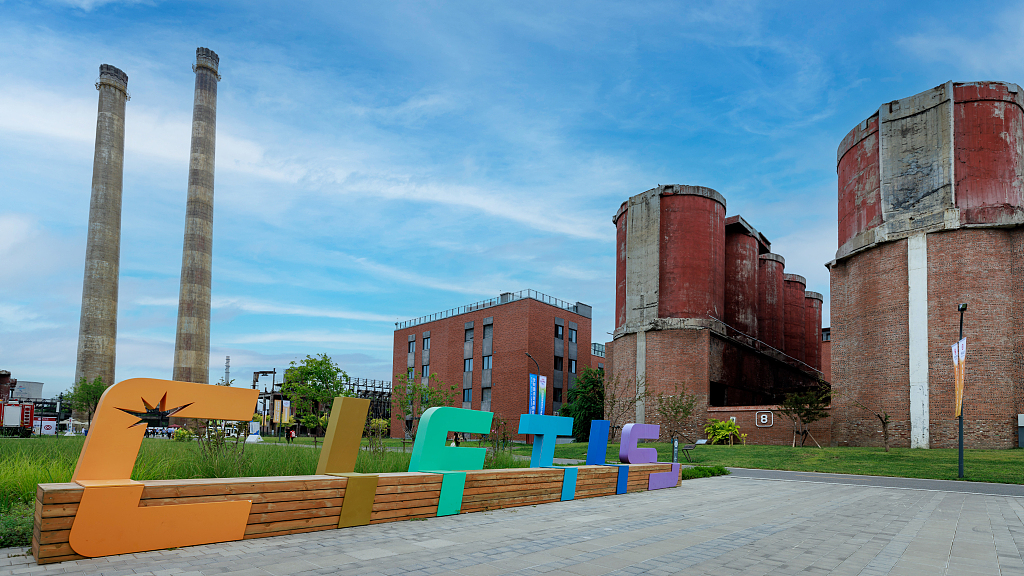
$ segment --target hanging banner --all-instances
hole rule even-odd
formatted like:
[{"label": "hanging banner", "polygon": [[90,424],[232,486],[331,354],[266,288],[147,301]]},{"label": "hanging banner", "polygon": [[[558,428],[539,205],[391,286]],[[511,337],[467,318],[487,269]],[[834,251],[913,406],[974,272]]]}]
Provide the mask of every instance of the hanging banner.
[{"label": "hanging banner", "polygon": [[966,360],[966,337],[951,346],[954,365],[955,393],[955,417],[962,417],[962,405],[963,401]]},{"label": "hanging banner", "polygon": [[290,400],[284,400],[282,404],[282,424],[291,424],[291,405]]},{"label": "hanging banner", "polygon": [[537,388],[538,378],[536,374],[529,374],[529,414],[536,414],[538,397],[537,396]]},{"label": "hanging banner", "polygon": [[546,394],[547,381],[546,376],[540,376],[539,379],[538,393],[539,397],[539,405],[538,414],[545,414]]},{"label": "hanging banner", "polygon": [[275,399],[274,401],[273,416],[272,421],[278,425],[281,421],[282,401]]}]

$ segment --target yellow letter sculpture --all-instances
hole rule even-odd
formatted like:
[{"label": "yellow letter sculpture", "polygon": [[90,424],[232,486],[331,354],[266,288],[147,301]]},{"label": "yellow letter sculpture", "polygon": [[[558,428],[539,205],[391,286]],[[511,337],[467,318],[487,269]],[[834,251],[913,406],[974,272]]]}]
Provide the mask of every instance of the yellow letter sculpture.
[{"label": "yellow letter sculpture", "polygon": [[78,554],[89,557],[121,554],[242,539],[252,501],[236,501],[143,507],[139,507],[144,485],[130,478],[146,428],[143,414],[167,416],[245,421],[251,419],[258,395],[256,390],[143,378],[124,380],[108,388],[101,397],[72,479],[85,488],[69,537],[70,546]]},{"label": "yellow letter sculpture", "polygon": [[342,528],[369,524],[378,482],[378,474],[355,474],[354,470],[369,407],[371,400],[351,397],[338,397],[334,400],[327,430],[316,473],[347,478],[341,514],[338,527]]}]

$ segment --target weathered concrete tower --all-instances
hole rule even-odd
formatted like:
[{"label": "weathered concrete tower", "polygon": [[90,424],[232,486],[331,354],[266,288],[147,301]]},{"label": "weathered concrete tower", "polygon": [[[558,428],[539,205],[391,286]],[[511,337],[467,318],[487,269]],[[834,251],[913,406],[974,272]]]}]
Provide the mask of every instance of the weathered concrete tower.
[{"label": "weathered concrete tower", "polygon": [[97,87],[99,98],[88,233],[75,384],[84,377],[90,381],[99,376],[106,385],[114,384],[117,320],[120,239],[126,102],[129,98],[127,91],[128,76],[121,69],[102,63]]},{"label": "weathered concrete tower", "polygon": [[211,50],[199,47],[193,69],[196,74],[185,230],[173,375],[173,380],[208,384],[209,378],[212,248],[217,83],[221,79],[218,73],[219,56]]}]

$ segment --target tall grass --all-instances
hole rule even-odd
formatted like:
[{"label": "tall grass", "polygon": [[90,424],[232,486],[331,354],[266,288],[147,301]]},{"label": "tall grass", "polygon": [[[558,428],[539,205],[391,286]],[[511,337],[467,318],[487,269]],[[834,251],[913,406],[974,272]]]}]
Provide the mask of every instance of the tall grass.
[{"label": "tall grass", "polygon": [[[144,439],[131,476],[134,480],[184,479],[308,475],[315,474],[321,450],[305,446],[271,445],[245,445],[243,454],[240,447],[226,446],[224,450],[214,453],[203,452],[194,442],[182,443],[159,439]],[[76,438],[0,439],[0,512],[8,510],[17,502],[34,503],[37,484],[70,482],[84,439]],[[411,454],[406,452],[360,450],[354,471],[362,473],[404,472],[408,470]],[[502,451],[496,456],[488,454],[484,468],[529,467],[529,461],[518,459]]]}]

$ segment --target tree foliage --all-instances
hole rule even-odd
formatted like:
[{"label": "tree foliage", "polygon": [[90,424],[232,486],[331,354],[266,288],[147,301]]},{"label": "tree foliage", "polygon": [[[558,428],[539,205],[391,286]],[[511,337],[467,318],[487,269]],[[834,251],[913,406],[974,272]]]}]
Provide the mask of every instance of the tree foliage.
[{"label": "tree foliage", "polygon": [[66,396],[66,400],[74,410],[87,413],[88,425],[91,429],[91,419],[103,394],[107,387],[103,382],[101,377],[96,377],[91,383],[83,376],[72,391]]},{"label": "tree foliage", "polygon": [[431,407],[454,406],[457,399],[461,397],[461,392],[455,384],[450,385],[446,384],[437,377],[436,373],[432,373],[426,383],[415,377],[414,372],[409,372],[404,374],[396,374],[394,383],[392,387],[392,414],[400,417],[411,439],[415,440],[418,429],[418,423],[423,413]]},{"label": "tree foliage", "polygon": [[314,446],[320,431],[326,427],[334,399],[339,396],[352,396],[349,386],[349,376],[327,355],[322,353],[315,357],[309,355],[299,363],[292,361],[289,368],[285,371],[285,381],[282,385],[282,392],[294,405],[298,422],[313,432]]},{"label": "tree foliage", "polygon": [[637,408],[639,404],[646,404],[651,395],[647,392],[645,379],[641,378],[634,378],[620,379],[613,376],[604,378],[604,419],[610,420],[610,440],[614,440],[618,432],[625,424],[635,421]]},{"label": "tree foliage", "polygon": [[683,386],[678,383],[670,396],[660,392],[653,396],[654,415],[661,426],[661,435],[670,439],[685,438],[684,432],[694,411],[697,399],[694,395],[687,394]]},{"label": "tree foliage", "polygon": [[573,418],[573,432],[576,442],[589,442],[590,424],[592,420],[600,420],[604,418],[605,397],[604,392],[604,371],[586,367],[576,380],[574,386],[568,391],[567,402],[560,408],[560,415]]},{"label": "tree foliage", "polygon": [[795,392],[787,394],[778,411],[784,416],[790,419],[793,425],[794,433],[792,444],[795,448],[797,435],[801,438],[802,447],[809,435],[819,448],[821,447],[810,433],[809,426],[815,422],[829,416],[828,407],[831,397],[831,391],[827,386],[819,385],[819,387],[802,392]]}]

